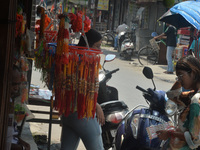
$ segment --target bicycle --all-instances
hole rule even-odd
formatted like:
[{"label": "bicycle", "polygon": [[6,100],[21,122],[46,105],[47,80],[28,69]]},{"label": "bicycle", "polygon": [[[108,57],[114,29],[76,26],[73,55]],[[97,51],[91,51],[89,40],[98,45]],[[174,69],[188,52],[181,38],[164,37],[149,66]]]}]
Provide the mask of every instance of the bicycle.
[{"label": "bicycle", "polygon": [[158,44],[161,42],[166,45],[166,44],[162,39],[158,41],[157,42],[154,38],[150,40],[150,45],[146,45],[146,46],[141,48],[138,52],[138,60],[140,64],[145,66],[146,65],[150,65],[148,64],[152,65],[156,64],[158,61],[159,56],[159,52],[160,48],[159,48]]},{"label": "bicycle", "polygon": [[114,46],[115,32],[113,31],[107,30],[106,32],[102,34],[102,45],[106,46],[106,45],[110,46]]}]

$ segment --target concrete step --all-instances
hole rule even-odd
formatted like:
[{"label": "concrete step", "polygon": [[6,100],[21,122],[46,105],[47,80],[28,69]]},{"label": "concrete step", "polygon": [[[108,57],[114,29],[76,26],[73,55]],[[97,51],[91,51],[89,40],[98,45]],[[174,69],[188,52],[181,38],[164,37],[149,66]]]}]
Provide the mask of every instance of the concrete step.
[{"label": "concrete step", "polygon": [[35,142],[33,138],[32,134],[30,130],[30,126],[28,122],[26,122],[23,127],[21,137],[23,140],[30,144],[30,149],[33,150],[38,150],[37,144]]}]

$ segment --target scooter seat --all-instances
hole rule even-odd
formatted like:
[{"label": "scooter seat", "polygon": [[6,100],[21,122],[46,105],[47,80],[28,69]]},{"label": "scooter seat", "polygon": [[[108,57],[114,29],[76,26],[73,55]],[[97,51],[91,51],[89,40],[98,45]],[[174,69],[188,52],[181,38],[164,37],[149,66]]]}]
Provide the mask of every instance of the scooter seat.
[{"label": "scooter seat", "polygon": [[128,107],[123,101],[115,100],[116,101],[111,101],[100,104],[100,105],[102,108],[104,112],[106,109],[106,112],[117,110],[127,109]]}]

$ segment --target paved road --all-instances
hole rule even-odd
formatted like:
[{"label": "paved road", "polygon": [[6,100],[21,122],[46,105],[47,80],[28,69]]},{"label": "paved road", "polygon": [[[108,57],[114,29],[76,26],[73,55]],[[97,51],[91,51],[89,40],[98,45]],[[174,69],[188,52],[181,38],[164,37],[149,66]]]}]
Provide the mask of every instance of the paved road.
[{"label": "paved road", "polygon": [[[146,89],[150,87],[153,88],[153,85],[151,80],[145,78],[142,72],[143,67],[139,65],[137,59],[133,58],[132,61],[127,61],[119,59],[118,55],[117,52],[110,48],[105,48],[108,50],[103,50],[104,55],[105,54],[111,53],[117,55],[117,58],[113,61],[105,64],[105,68],[109,70],[113,70],[120,67],[120,71],[114,74],[113,73],[113,77],[108,83],[109,85],[117,88],[119,92],[119,99],[125,101],[126,104],[131,108],[140,103],[141,104],[146,104],[145,100],[143,99],[142,94],[140,91],[136,90],[136,85],[140,85],[142,87]],[[166,66],[162,65],[155,65],[151,67],[155,75],[154,79],[157,89],[167,90],[172,86],[172,82],[174,82],[175,75],[167,75],[163,74],[163,70],[164,72],[166,68]],[[44,134],[48,135],[48,125],[46,124],[34,123],[30,123],[30,127],[33,134]],[[53,125],[52,128],[52,143],[60,143],[61,127],[58,125]],[[31,83],[33,84],[40,85],[40,89],[44,87],[44,85],[40,80],[40,72],[33,70]],[[81,142],[79,145],[78,150],[85,150],[83,143]],[[48,108],[43,107],[39,107],[40,110],[44,110],[44,109],[48,110]],[[106,56],[102,55],[102,59]],[[54,148],[55,150],[59,148]],[[45,117],[49,117],[47,116],[42,116]],[[38,106],[37,108],[34,109],[38,109]],[[29,106],[32,107],[34,106]]]}]

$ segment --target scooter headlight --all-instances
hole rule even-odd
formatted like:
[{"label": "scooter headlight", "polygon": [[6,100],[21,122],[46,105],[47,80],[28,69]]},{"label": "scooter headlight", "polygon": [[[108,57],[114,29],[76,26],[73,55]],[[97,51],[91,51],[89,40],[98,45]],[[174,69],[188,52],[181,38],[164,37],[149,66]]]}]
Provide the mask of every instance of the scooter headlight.
[{"label": "scooter headlight", "polygon": [[138,129],[139,119],[139,117],[140,119],[139,114],[138,114],[134,115],[134,116],[131,122],[131,126],[133,135],[136,140],[137,138],[137,133]]},{"label": "scooter headlight", "polygon": [[105,78],[105,74],[103,73],[99,73],[99,82],[103,80]]},{"label": "scooter headlight", "polygon": [[110,114],[106,117],[106,121],[109,122],[116,124],[120,123],[123,119],[125,116],[127,112],[127,111],[124,110],[119,112],[114,112],[111,114]]},{"label": "scooter headlight", "polygon": [[177,111],[177,104],[172,101],[168,99],[168,101],[166,103],[165,111],[169,116],[173,116],[176,111]]}]

